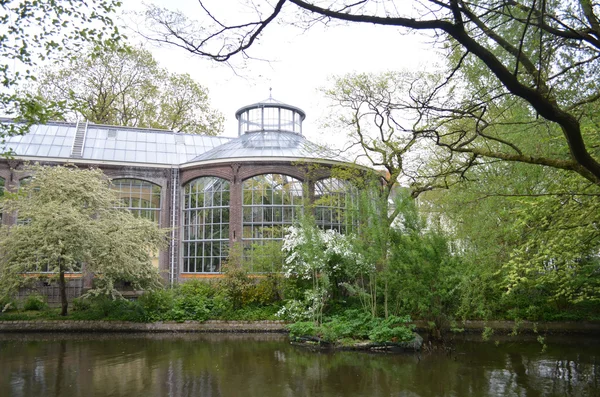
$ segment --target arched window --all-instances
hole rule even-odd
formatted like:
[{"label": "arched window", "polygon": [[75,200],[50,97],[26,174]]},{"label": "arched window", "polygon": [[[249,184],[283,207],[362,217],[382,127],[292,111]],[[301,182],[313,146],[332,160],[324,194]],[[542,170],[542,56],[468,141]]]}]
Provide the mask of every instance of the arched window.
[{"label": "arched window", "polygon": [[[303,202],[303,186],[301,181],[289,176],[278,174],[264,174],[245,180],[242,186],[243,214],[243,232],[242,239],[244,243],[246,255],[257,246],[263,246],[271,242],[280,242],[285,234],[285,228],[291,225],[301,211]],[[273,271],[275,268],[256,267],[254,261],[250,260],[250,271],[255,272]]]},{"label": "arched window", "polygon": [[143,180],[135,179],[115,179],[112,181],[113,187],[117,192],[118,197],[121,202],[122,207],[131,211],[134,215],[151,220],[158,223],[160,218],[161,198],[161,186]]},{"label": "arched window", "polygon": [[333,229],[343,234],[352,231],[356,225],[357,220],[358,198],[358,190],[351,182],[335,178],[328,178],[316,182],[314,196],[315,220],[317,225],[324,229]]},{"label": "arched window", "polygon": [[221,272],[221,261],[227,257],[229,245],[229,219],[230,185],[229,181],[215,177],[201,177],[185,185],[184,190],[183,221],[183,273],[206,273]]}]

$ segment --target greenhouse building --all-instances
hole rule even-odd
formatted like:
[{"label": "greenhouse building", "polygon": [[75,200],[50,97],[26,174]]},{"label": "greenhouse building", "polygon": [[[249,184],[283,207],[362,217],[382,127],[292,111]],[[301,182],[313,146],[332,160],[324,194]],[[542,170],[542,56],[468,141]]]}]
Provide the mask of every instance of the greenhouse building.
[{"label": "greenhouse building", "polygon": [[[238,123],[237,138],[185,134],[170,131],[100,125],[84,122],[73,123],[57,122],[33,126],[26,135],[8,137],[5,145],[15,153],[10,159],[0,159],[0,191],[16,189],[28,175],[23,169],[26,163],[55,164],[73,164],[80,167],[99,167],[111,179],[124,205],[137,215],[147,218],[172,231],[170,246],[155,258],[156,264],[171,284],[191,278],[216,277],[222,272],[224,262],[234,247],[241,247],[242,255],[248,256],[256,248],[282,239],[285,230],[309,204],[317,223],[322,227],[344,232],[352,222],[348,209],[355,200],[356,192],[350,183],[331,176],[333,169],[352,165],[345,159],[303,137],[303,123],[306,115],[301,109],[270,99],[243,107],[236,112]],[[250,272],[263,272],[276,270],[277,263],[270,268],[247,261]],[[7,225],[16,221],[7,214],[0,221]]]}]

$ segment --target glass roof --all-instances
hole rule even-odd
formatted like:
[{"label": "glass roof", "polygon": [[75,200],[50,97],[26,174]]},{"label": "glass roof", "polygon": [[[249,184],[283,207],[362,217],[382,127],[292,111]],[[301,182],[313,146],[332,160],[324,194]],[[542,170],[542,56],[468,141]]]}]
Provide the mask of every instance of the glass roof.
[{"label": "glass roof", "polygon": [[67,123],[62,123],[58,124],[38,125],[32,126],[29,133],[21,136],[12,136],[6,138],[2,149],[7,150],[12,149],[17,156],[48,157],[62,157],[66,158],[70,157],[75,135],[75,124]]},{"label": "glass roof", "polygon": [[[96,125],[90,124],[87,129],[81,158],[92,160],[177,165],[186,162],[203,153],[231,140],[231,138],[176,133],[170,131]],[[76,127],[75,123],[52,123],[45,125],[34,125],[27,135],[7,137],[4,146],[5,150],[12,149],[17,156],[38,157],[71,158],[72,150]]]},{"label": "glass roof", "polygon": [[237,138],[204,153],[194,158],[190,163],[205,161],[213,161],[222,159],[237,158],[247,158],[252,157],[256,158],[283,157],[299,159],[329,160],[339,162],[350,162],[350,161],[334,153],[326,148],[306,140],[303,136],[291,132],[275,131],[265,131],[263,132],[247,133]]}]

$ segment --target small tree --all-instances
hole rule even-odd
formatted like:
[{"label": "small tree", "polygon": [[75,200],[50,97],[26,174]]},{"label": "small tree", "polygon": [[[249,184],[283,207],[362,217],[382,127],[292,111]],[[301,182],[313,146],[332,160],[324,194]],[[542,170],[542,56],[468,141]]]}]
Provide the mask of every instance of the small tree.
[{"label": "small tree", "polygon": [[95,288],[91,293],[109,295],[113,298],[119,296],[113,285],[117,279],[131,282],[136,288],[149,289],[160,287],[160,278],[157,270],[151,265],[151,255],[166,244],[166,233],[149,220],[137,218],[129,212],[118,208],[117,196],[110,186],[110,180],[98,169],[81,170],[74,167],[45,167],[37,165],[28,168],[35,173],[29,182],[16,193],[7,193],[2,204],[4,211],[11,211],[17,214],[20,220],[17,224],[0,228],[0,290],[4,294],[11,294],[29,279],[24,274],[38,272],[43,269],[52,273],[58,278],[63,316],[67,314],[68,304],[66,294],[65,272],[79,271],[84,263],[87,271],[98,275]]}]

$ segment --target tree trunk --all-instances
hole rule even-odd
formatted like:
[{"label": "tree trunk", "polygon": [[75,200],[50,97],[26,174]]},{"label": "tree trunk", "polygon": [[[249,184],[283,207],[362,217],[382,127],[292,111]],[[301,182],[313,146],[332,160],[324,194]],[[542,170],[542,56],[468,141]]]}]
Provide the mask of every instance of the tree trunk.
[{"label": "tree trunk", "polygon": [[66,292],[66,285],[65,278],[64,269],[61,264],[59,267],[59,289],[61,301],[61,316],[67,316],[68,304]]}]

